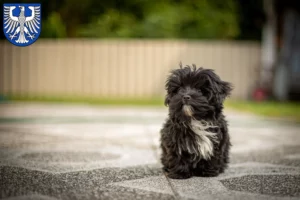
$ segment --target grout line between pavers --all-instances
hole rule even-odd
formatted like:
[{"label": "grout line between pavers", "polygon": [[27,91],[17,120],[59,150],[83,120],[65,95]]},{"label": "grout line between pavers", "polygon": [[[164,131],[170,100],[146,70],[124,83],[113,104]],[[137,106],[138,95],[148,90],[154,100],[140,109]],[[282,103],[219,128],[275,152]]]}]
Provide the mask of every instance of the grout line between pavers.
[{"label": "grout line between pavers", "polygon": [[[150,146],[154,155],[154,157],[155,157],[157,161],[159,161],[159,157],[158,153],[155,148],[155,146],[156,145],[152,144],[153,143],[151,135],[149,130],[148,129],[148,124],[144,124],[145,128],[145,131],[149,138],[151,142],[151,144]],[[170,187],[175,198],[175,199],[179,200],[181,199],[179,194],[173,186],[170,180],[164,172],[163,173],[163,174],[167,181],[169,186]],[[149,166],[149,170],[153,170],[150,168]]]},{"label": "grout line between pavers", "polygon": [[168,182],[169,185],[173,193],[175,198],[179,200],[180,198],[181,200],[181,198],[179,194],[173,186],[170,180],[165,173],[163,173]]}]

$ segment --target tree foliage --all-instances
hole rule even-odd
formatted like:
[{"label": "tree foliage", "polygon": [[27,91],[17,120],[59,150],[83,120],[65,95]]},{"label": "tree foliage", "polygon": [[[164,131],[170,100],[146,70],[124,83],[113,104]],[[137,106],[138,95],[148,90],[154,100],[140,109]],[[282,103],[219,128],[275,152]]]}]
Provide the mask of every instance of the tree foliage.
[{"label": "tree foliage", "polygon": [[[42,6],[42,28],[41,37],[52,38],[77,37],[110,38],[180,38],[203,39],[245,39],[249,38],[254,39],[258,37],[259,28],[255,29],[249,25],[254,24],[253,19],[245,18],[244,13],[251,13],[251,7],[246,8],[242,0],[226,0],[222,1],[218,0],[128,0],[124,1],[118,0],[50,0],[41,0]],[[257,2],[260,0],[253,0],[257,3],[251,3],[251,6],[256,8],[261,5]],[[37,1],[31,0],[20,0],[19,2],[29,3]],[[244,29],[250,28],[255,31],[250,32]],[[243,37],[248,34],[249,36]]]},{"label": "tree foliage", "polygon": [[151,38],[235,38],[239,33],[237,7],[234,0],[229,0],[224,3],[217,3],[220,1],[214,0],[188,1],[167,1],[153,0],[145,1],[133,1],[125,7],[119,7],[107,9],[104,9],[104,12],[94,17],[94,18],[90,23],[81,26],[77,36],[94,37],[108,37]]}]

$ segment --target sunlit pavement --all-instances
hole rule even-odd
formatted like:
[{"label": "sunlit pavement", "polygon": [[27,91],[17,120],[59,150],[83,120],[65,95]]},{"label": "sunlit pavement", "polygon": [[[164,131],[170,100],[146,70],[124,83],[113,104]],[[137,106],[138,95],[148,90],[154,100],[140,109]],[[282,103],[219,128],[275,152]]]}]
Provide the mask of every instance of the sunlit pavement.
[{"label": "sunlit pavement", "polygon": [[225,173],[215,178],[203,178],[195,177],[185,180],[177,180],[167,179],[162,172],[159,160],[160,151],[158,147],[159,141],[159,130],[167,114],[167,109],[159,107],[124,107],[105,107],[82,105],[76,105],[20,103],[16,104],[0,104],[0,198],[7,199],[105,199],[251,199],[300,199],[300,125],[289,122],[279,121],[238,113],[226,110],[230,126],[230,132],[233,144],[231,158],[231,165]]}]

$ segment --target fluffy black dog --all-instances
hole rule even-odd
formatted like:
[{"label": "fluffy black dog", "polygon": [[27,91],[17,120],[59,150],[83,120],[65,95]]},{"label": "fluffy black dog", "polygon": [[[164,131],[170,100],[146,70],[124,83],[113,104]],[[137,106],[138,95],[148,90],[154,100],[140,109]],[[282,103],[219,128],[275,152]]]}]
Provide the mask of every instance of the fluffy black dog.
[{"label": "fluffy black dog", "polygon": [[167,93],[165,101],[165,105],[169,107],[169,116],[161,131],[161,139],[160,139],[162,151],[161,161],[164,169],[168,177],[176,179],[185,179],[194,176],[217,176],[225,170],[229,162],[229,151],[231,144],[227,126],[227,122],[223,114],[223,103],[226,97],[229,96],[232,89],[231,83],[222,81],[211,69],[197,68],[195,65],[183,67],[180,63],[180,68],[172,71],[166,82],[166,87]]}]

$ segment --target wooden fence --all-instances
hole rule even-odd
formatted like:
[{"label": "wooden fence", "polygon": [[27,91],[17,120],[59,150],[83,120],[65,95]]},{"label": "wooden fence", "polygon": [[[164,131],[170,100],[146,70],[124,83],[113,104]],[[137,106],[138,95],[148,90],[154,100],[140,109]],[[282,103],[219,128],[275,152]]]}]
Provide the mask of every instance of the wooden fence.
[{"label": "wooden fence", "polygon": [[165,80],[170,70],[178,67],[179,63],[196,65],[214,69],[223,79],[232,82],[235,87],[231,98],[238,99],[247,99],[257,80],[257,70],[260,65],[261,55],[260,44],[251,42],[192,41],[172,40],[85,40],[48,40],[40,39],[29,47],[16,47],[6,41],[0,41],[0,51],[2,58],[0,69],[0,94],[24,95],[69,96],[76,96],[104,98],[150,98],[164,95],[164,86]]}]

